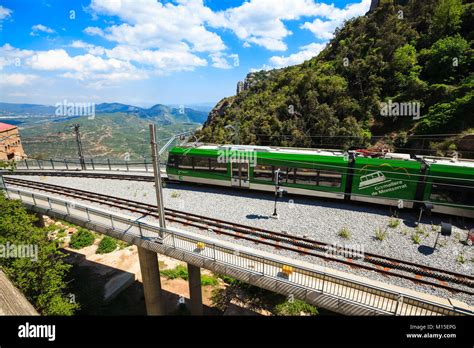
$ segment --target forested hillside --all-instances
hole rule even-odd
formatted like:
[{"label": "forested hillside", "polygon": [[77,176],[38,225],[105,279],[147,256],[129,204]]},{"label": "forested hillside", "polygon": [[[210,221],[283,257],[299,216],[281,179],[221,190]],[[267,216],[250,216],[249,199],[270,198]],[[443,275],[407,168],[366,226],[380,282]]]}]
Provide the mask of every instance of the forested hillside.
[{"label": "forested hillside", "polygon": [[[249,74],[246,83],[250,86],[237,95],[222,99],[212,111],[204,127],[198,134],[204,142],[232,143],[309,147],[343,147],[381,146],[400,149],[432,148],[432,153],[444,155],[455,148],[467,157],[474,156],[474,140],[464,136],[444,136],[440,139],[421,143],[422,135],[467,133],[474,124],[474,49],[474,3],[460,0],[432,0],[382,1],[376,8],[365,15],[347,22],[336,32],[334,37],[320,54],[302,64],[282,69]],[[419,106],[419,114],[397,115],[383,115],[382,103],[411,103]]]}]

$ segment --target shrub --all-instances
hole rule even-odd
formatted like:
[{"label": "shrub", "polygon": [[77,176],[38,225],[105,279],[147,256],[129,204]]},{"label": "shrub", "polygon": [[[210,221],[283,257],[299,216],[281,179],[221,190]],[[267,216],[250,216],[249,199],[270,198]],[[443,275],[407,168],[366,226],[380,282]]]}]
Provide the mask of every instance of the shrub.
[{"label": "shrub", "polygon": [[314,316],[319,314],[317,308],[305,302],[300,300],[295,299],[291,301],[286,301],[282,303],[275,306],[275,314],[281,316],[299,316],[303,313],[304,314],[308,314]]},{"label": "shrub", "polygon": [[96,252],[98,254],[103,254],[112,252],[117,249],[118,245],[117,240],[111,237],[107,236],[105,236],[100,242]]},{"label": "shrub", "polygon": [[375,238],[380,241],[381,241],[385,240],[388,236],[388,234],[387,230],[383,230],[382,228],[378,227],[375,232]]},{"label": "shrub", "polygon": [[349,229],[346,227],[343,228],[339,231],[338,235],[343,238],[348,239],[351,237],[351,233]]},{"label": "shrub", "polygon": [[79,228],[79,229],[76,233],[71,236],[70,243],[70,247],[74,249],[80,249],[89,246],[93,244],[95,239],[94,234],[90,231],[86,229],[82,228]]},{"label": "shrub", "polygon": [[391,218],[389,221],[388,226],[391,228],[395,228],[399,226],[400,222],[400,220],[395,218]]}]

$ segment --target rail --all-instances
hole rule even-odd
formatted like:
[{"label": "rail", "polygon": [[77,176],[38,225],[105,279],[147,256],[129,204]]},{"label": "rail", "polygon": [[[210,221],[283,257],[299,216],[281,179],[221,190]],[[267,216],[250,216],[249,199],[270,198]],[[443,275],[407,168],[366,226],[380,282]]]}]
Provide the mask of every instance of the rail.
[{"label": "rail", "polygon": [[[102,209],[45,195],[19,189],[14,189],[7,186],[5,190],[9,199],[19,199],[25,204],[91,223],[114,232],[114,235],[129,242],[138,238],[179,251],[189,256],[196,257],[227,266],[282,283],[297,289],[326,296],[345,303],[359,306],[378,314],[389,315],[474,315],[470,309],[460,308],[432,301],[406,293],[396,291],[335,274],[331,274],[324,268],[316,266],[312,267],[305,267],[287,258],[274,255],[270,257],[262,257],[262,253],[249,248],[239,247],[234,247],[228,243],[182,231],[159,227],[150,222],[145,222],[117,213],[112,213]],[[297,290],[294,297],[306,297],[299,295]]]},{"label": "rail", "polygon": [[[121,161],[112,161],[109,159],[101,161],[96,160],[92,159],[85,159],[85,170],[104,171],[136,171],[153,172],[153,166],[152,162],[145,159],[142,161],[129,161],[125,160]],[[69,160],[65,159],[61,160],[55,159],[47,159],[43,160],[39,159],[25,159],[20,161],[15,162],[17,169],[24,169],[31,170],[29,169],[42,170],[68,170],[75,171],[82,170],[80,161],[76,160]],[[165,163],[160,163],[161,168],[167,164]]]}]

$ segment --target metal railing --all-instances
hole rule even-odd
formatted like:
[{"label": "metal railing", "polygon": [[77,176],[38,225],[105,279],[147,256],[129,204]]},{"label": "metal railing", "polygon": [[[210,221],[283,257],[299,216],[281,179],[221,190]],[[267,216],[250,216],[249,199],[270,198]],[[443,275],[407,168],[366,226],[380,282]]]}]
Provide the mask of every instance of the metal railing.
[{"label": "metal railing", "polygon": [[[142,161],[125,161],[127,160],[120,161],[107,159],[105,160],[96,160],[92,159],[85,159],[85,170],[110,171],[138,171],[153,172],[153,166],[152,162],[145,159]],[[69,160],[65,159],[61,160],[57,159],[49,159],[45,160],[37,159],[26,159],[16,162],[16,168],[19,169],[50,170],[81,170],[81,164],[79,160]],[[166,165],[164,162],[159,164],[162,167]]]},{"label": "metal railing", "polygon": [[[245,248],[234,247],[223,241],[222,243],[182,231],[161,228],[150,222],[145,222],[117,213],[110,213],[105,210],[78,203],[72,203],[65,200],[23,190],[6,187],[6,193],[10,199],[21,199],[24,203],[79,219],[110,230],[115,231],[114,236],[130,242],[137,238],[180,251],[189,256],[201,258],[239,270],[264,277],[276,281],[280,284],[289,285],[295,290],[295,298],[300,290],[306,294],[302,299],[309,293],[315,293],[327,296],[339,302],[352,304],[372,311],[379,314],[392,315],[474,315],[472,311],[454,307],[422,298],[361,282],[354,279],[329,273],[323,270],[304,267],[290,259],[274,255],[270,257],[264,257],[256,250]],[[291,274],[285,274],[283,266],[292,268]]]}]

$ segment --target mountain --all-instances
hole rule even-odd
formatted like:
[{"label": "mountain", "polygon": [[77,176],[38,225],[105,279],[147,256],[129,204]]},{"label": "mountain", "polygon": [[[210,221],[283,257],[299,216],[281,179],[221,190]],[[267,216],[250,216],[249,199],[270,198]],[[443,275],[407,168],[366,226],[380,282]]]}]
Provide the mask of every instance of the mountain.
[{"label": "mountain", "polygon": [[[424,148],[426,153],[444,155],[455,149],[466,157],[474,157],[474,144],[461,133],[474,133],[474,52],[473,48],[474,30],[474,5],[471,1],[453,0],[381,0],[372,2],[371,10],[365,15],[348,21],[336,31],[334,37],[319,55],[301,64],[281,69],[251,73],[237,87],[238,94],[220,100],[210,114],[202,129],[196,135],[203,141],[218,143],[238,142],[248,144],[285,146],[346,148],[355,147],[388,148],[398,151],[414,152]],[[457,136],[431,136],[451,133]]]},{"label": "mountain", "polygon": [[53,115],[55,112],[55,107],[53,106],[42,105],[32,104],[25,104],[3,103],[0,102],[0,115],[11,115],[15,114],[20,115],[31,115],[35,114],[42,115]]},{"label": "mountain", "polygon": [[[103,103],[95,105],[95,112],[97,116],[109,115],[118,113],[130,115],[135,115],[141,118],[167,124],[182,123],[203,123],[207,118],[208,112],[183,107],[175,108],[159,104],[155,105],[148,109],[135,106],[118,103]],[[32,104],[24,104],[0,103],[0,120],[4,115],[5,121],[17,124],[30,123],[39,121],[35,118],[40,117],[45,121],[48,121],[48,117],[56,117],[56,107],[52,106]],[[21,119],[16,121],[15,116]],[[31,118],[29,121],[27,117]]]}]

